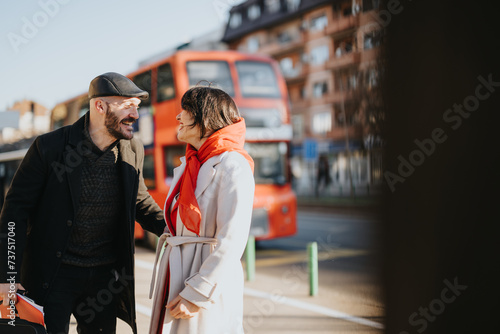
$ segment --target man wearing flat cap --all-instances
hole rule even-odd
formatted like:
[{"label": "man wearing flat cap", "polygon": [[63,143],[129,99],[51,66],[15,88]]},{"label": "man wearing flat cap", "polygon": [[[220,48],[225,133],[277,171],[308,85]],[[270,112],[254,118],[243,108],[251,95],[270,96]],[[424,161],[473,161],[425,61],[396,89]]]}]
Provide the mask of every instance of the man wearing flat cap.
[{"label": "man wearing flat cap", "polygon": [[[148,99],[148,93],[140,89],[129,79],[117,73],[110,72],[100,75],[91,81],[89,90],[90,110],[74,124],[40,136],[35,140],[18,169],[7,194],[0,218],[0,299],[10,303],[9,283],[16,282],[16,288],[28,290],[28,296],[44,307],[46,327],[49,333],[68,333],[71,313],[76,317],[79,333],[115,333],[117,316],[128,323],[136,334],[133,261],[134,245],[134,222],[138,221],[145,230],[161,235],[165,227],[163,212],[148,193],[142,176],[144,148],[138,140],[133,138],[133,123],[139,119],[138,109],[141,99]],[[9,246],[15,243],[15,258],[10,257]]]}]

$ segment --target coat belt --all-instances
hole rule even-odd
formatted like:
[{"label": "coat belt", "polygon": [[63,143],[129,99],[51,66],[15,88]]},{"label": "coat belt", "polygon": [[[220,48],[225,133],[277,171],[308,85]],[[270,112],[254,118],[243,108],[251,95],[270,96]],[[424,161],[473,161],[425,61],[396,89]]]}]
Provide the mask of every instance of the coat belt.
[{"label": "coat belt", "polygon": [[181,252],[179,246],[187,244],[200,243],[213,245],[217,245],[217,239],[213,238],[201,237],[173,236],[169,233],[165,233],[160,236],[157,246],[152,278],[150,289],[149,298],[151,299],[153,294],[156,277],[157,265],[162,248],[166,245],[166,248],[163,256],[168,256],[167,266],[171,261],[174,268],[178,268],[178,270],[171,271],[172,280],[182,280],[181,274]]}]

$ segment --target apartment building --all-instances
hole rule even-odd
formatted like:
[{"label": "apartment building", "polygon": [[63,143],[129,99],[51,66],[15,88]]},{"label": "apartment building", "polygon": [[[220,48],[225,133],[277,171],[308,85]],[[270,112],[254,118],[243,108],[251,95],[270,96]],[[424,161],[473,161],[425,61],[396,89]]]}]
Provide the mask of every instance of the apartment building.
[{"label": "apartment building", "polygon": [[8,108],[5,114],[0,115],[0,119],[2,123],[0,126],[0,144],[7,143],[13,143],[21,140],[25,138],[29,138],[49,131],[50,123],[50,111],[42,105],[36,102],[25,99],[20,101],[15,102],[12,106]]},{"label": "apartment building", "polygon": [[[234,50],[269,55],[278,61],[287,83],[291,105],[293,133],[292,152],[292,170],[295,188],[299,195],[342,195],[368,193],[381,179],[381,163],[380,140],[378,134],[380,120],[383,116],[378,88],[381,71],[380,45],[383,37],[383,25],[378,15],[379,0],[249,0],[232,8],[223,39]],[[329,184],[317,184],[319,171],[327,161],[327,165]]]}]

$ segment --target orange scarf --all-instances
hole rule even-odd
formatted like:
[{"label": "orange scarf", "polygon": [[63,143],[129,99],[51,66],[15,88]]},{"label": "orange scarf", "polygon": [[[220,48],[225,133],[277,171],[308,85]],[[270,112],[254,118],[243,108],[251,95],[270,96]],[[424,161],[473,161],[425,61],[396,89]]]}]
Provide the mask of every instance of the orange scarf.
[{"label": "orange scarf", "polygon": [[[188,144],[186,148],[186,167],[181,179],[178,203],[178,208],[183,223],[188,230],[199,235],[201,220],[201,214],[197,200],[195,196],[195,191],[200,167],[210,158],[221,154],[228,151],[235,151],[243,155],[247,160],[253,172],[254,168],[254,164],[253,160],[243,148],[245,140],[245,136],[246,128],[244,119],[242,118],[238,122],[220,129],[211,135],[203,144],[198,151],[195,148]],[[172,191],[171,198],[167,199],[166,208],[169,208],[175,195]]]}]

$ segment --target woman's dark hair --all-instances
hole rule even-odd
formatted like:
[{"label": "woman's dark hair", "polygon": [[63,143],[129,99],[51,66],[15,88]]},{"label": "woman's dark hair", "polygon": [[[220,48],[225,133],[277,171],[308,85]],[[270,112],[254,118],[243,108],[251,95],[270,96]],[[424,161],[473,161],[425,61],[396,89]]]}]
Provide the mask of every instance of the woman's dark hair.
[{"label": "woman's dark hair", "polygon": [[181,107],[193,116],[194,122],[188,126],[195,127],[197,124],[200,128],[200,139],[204,138],[207,133],[212,133],[234,123],[238,122],[241,117],[234,101],[227,93],[220,89],[211,87],[201,86],[190,88],[183,96],[181,102]]}]

